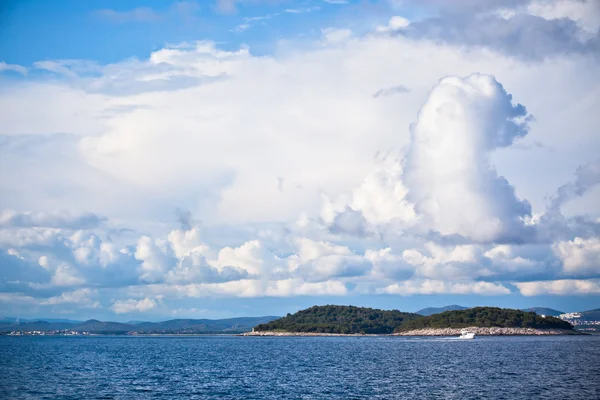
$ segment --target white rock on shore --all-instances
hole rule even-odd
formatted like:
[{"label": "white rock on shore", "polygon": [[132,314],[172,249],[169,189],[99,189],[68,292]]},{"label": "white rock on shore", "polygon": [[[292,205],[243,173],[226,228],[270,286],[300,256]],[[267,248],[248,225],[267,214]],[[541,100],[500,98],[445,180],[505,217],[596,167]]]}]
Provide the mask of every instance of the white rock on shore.
[{"label": "white rock on shore", "polygon": [[392,334],[396,336],[456,336],[460,335],[462,330],[465,329],[479,336],[506,336],[529,335],[574,335],[578,334],[575,330],[552,329],[515,328],[493,327],[470,327],[468,328],[430,328],[413,330]]},{"label": "white rock on shore", "polygon": [[[301,336],[305,337],[326,336],[458,336],[464,328],[427,328],[396,333],[390,335],[380,334],[343,334],[325,333],[303,332],[258,331],[244,333],[239,336],[258,336],[281,337],[288,337]],[[552,329],[514,328],[486,327],[468,327],[467,330],[474,333],[479,336],[510,336],[529,335],[534,336],[557,335],[574,335],[581,334],[573,330]]]},{"label": "white rock on shore", "polygon": [[372,336],[386,336],[388,335],[366,334],[346,334],[326,333],[304,332],[292,332],[270,331],[255,331],[241,334],[240,336],[264,336],[279,337],[302,336],[311,336],[309,337],[318,336]]}]

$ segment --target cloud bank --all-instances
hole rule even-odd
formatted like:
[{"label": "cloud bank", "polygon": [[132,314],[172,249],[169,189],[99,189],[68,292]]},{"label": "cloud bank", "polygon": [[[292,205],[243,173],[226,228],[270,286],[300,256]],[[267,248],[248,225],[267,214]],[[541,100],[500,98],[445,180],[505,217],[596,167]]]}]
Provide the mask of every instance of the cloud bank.
[{"label": "cloud bank", "polygon": [[[0,92],[0,310],[63,312],[80,309],[119,314],[163,314],[197,305],[187,302],[212,299],[314,296],[520,295],[595,296],[600,277],[598,185],[598,61],[593,50],[595,22],[573,2],[562,2],[554,8],[543,2],[513,2],[486,2],[488,11],[448,10],[443,2],[428,2],[440,15],[418,21],[396,16],[383,28],[363,34],[331,26],[315,41],[281,43],[276,53],[258,56],[245,46],[229,51],[208,40],[163,47],[144,58],[105,65],[83,60],[46,60],[29,67],[0,64],[9,71],[47,70],[53,78],[9,80]],[[221,2],[221,12],[234,12],[239,2]],[[566,204],[580,205],[577,215],[563,215]],[[535,34],[527,40],[522,39],[527,25]]]}]

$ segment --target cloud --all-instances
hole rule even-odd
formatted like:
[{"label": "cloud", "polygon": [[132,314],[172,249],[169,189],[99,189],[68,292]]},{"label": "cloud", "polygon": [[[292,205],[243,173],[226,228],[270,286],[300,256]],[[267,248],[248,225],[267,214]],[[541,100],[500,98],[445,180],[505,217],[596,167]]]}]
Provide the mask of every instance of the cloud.
[{"label": "cloud", "polygon": [[[600,19],[600,10],[595,0],[579,1],[581,6],[595,23],[590,24],[586,18],[584,23],[581,17],[585,13],[580,11],[574,12],[574,7],[547,7],[548,2],[542,1],[531,2],[530,8],[523,7],[530,1],[515,1],[510,3],[490,1],[480,2],[450,2],[451,5],[436,1],[419,4],[432,7],[435,16],[412,22],[409,26],[402,26],[398,29],[388,29],[396,34],[414,38],[490,48],[509,55],[525,59],[542,59],[559,54],[570,54],[579,53],[598,54],[600,39],[597,29],[590,32],[586,29],[594,29]],[[562,5],[576,3],[568,0],[556,2]]]},{"label": "cloud", "polygon": [[80,307],[91,308],[100,308],[100,303],[91,299],[97,295],[97,291],[87,288],[83,288],[70,292],[64,292],[59,296],[51,297],[41,303],[41,304],[46,305],[52,305],[65,304],[76,305]]},{"label": "cloud", "polygon": [[600,281],[596,279],[592,280],[563,280],[543,281],[521,282],[515,282],[514,285],[519,289],[520,293],[524,296],[553,295],[567,296],[568,295],[595,295],[600,294]]},{"label": "cloud", "polygon": [[[199,298],[373,295],[378,294],[508,294],[508,282],[596,282],[598,274],[595,262],[600,226],[594,204],[583,205],[576,216],[549,215],[546,195],[562,185],[575,160],[597,158],[598,60],[585,52],[546,49],[553,57],[506,57],[509,47],[472,41],[433,40],[395,31],[410,31],[416,22],[396,19],[386,27],[396,34],[327,29],[315,40],[282,40],[272,53],[257,55],[247,47],[226,51],[208,40],[164,47],[143,58],[103,65],[83,60],[48,60],[35,66],[54,72],[7,81],[0,92],[0,212],[0,299],[75,311],[84,290],[91,290],[89,306],[98,303],[98,312],[132,309],[145,299],[156,302],[153,313],[169,313],[169,307],[189,308],[184,299]],[[560,204],[590,190],[594,182],[593,168],[582,166],[573,181],[557,191]],[[518,152],[516,146],[540,142],[546,146]],[[494,3],[494,18],[517,18],[500,12],[501,3]],[[456,4],[458,21],[469,8]],[[400,89],[398,82],[410,83],[410,91]],[[517,14],[525,4],[512,4]]]},{"label": "cloud", "polygon": [[98,227],[101,222],[106,219],[99,217],[93,213],[74,214],[66,210],[57,210],[49,213],[41,212],[19,212],[12,210],[6,209],[0,211],[0,227],[34,227],[57,228],[80,229],[92,229]]},{"label": "cloud", "polygon": [[376,29],[377,32],[381,32],[383,33],[387,32],[391,32],[403,29],[408,27],[411,22],[407,19],[401,16],[394,16],[390,18],[387,26],[378,26]]},{"label": "cloud", "polygon": [[427,295],[436,294],[459,294],[464,295],[471,294],[488,295],[492,296],[501,295],[506,295],[510,294],[510,290],[500,284],[487,282],[465,282],[455,283],[438,280],[424,280],[420,281],[408,281],[396,283],[380,290],[381,293],[401,295],[410,295],[423,294]]},{"label": "cloud", "polygon": [[474,74],[465,78],[451,77],[442,79],[432,91],[419,113],[417,121],[412,128],[411,143],[406,157],[404,179],[408,191],[407,200],[415,205],[416,212],[422,215],[422,224],[444,235],[458,234],[479,241],[502,241],[520,237],[525,229],[521,220],[531,214],[531,206],[525,201],[517,199],[514,189],[505,178],[499,176],[489,162],[489,153],[496,149],[506,147],[527,134],[528,127],[525,121],[528,114],[524,106],[512,103],[512,97],[494,77],[488,75]]},{"label": "cloud", "polygon": [[108,21],[117,23],[132,22],[154,22],[159,20],[162,18],[160,14],[156,12],[152,9],[147,7],[139,7],[126,11],[117,11],[110,9],[104,9],[95,11],[95,14],[99,17]]},{"label": "cloud", "polygon": [[588,239],[577,237],[571,241],[560,242],[553,244],[553,249],[555,253],[562,261],[564,273],[573,276],[591,275],[592,276],[600,276],[600,238],[597,237]]},{"label": "cloud", "polygon": [[174,17],[190,21],[193,17],[200,9],[199,4],[195,1],[177,1],[172,3],[169,9],[164,12],[160,12],[148,7],[138,7],[130,10],[122,11],[118,11],[111,9],[103,9],[94,11],[94,15],[109,22],[116,23],[138,22],[147,23],[162,21],[166,19]]},{"label": "cloud", "polygon": [[25,67],[20,65],[14,64],[9,64],[5,62],[0,62],[0,72],[7,71],[12,71],[17,72],[23,75],[27,75],[28,71],[29,70]]},{"label": "cloud", "polygon": [[134,312],[146,312],[153,309],[157,306],[157,302],[153,299],[146,297],[146,298],[139,300],[132,299],[115,301],[111,307],[114,312],[118,314],[124,314]]},{"label": "cloud", "polygon": [[219,12],[224,13],[232,13],[237,11],[236,2],[237,4],[238,0],[217,0],[216,3],[216,7]]},{"label": "cloud", "polygon": [[398,94],[406,93],[410,91],[411,90],[402,85],[398,85],[389,88],[381,89],[374,93],[373,96],[374,98],[383,97],[389,97]]},{"label": "cloud", "polygon": [[562,205],[568,201],[578,197],[582,196],[592,188],[600,183],[600,159],[593,162],[578,167],[575,173],[576,177],[575,181],[564,184],[558,188],[556,194],[552,199],[549,208],[549,212],[554,213],[559,212]]},{"label": "cloud", "polygon": [[324,220],[330,224],[345,213],[346,207],[361,212],[367,221],[380,224],[400,220],[407,226],[416,225],[423,232],[430,230],[447,236],[458,235],[480,242],[524,240],[522,236],[531,235],[523,222],[532,212],[528,202],[517,198],[514,189],[505,178],[499,176],[489,161],[491,151],[507,147],[527,135],[529,129],[527,123],[528,113],[522,104],[513,104],[512,97],[493,76],[473,74],[467,77],[444,77],[433,90],[419,112],[416,123],[411,127],[411,140],[405,155],[398,159],[385,160],[377,170],[365,179],[361,187],[355,190],[350,201],[343,199],[333,204],[326,197],[322,214]]}]

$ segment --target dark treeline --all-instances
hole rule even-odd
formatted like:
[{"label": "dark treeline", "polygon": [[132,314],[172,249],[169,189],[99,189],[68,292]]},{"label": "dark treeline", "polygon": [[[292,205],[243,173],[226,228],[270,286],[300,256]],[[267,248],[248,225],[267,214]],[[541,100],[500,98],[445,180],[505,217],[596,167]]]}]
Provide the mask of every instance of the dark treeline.
[{"label": "dark treeline", "polygon": [[347,334],[354,333],[377,334],[388,334],[405,321],[413,320],[422,316],[412,313],[406,313],[395,310],[380,310],[360,307],[327,305],[328,306],[315,306],[310,308],[265,324],[260,324],[254,328],[258,331],[313,332],[318,333],[338,333]]},{"label": "dark treeline", "polygon": [[425,317],[412,313],[406,313],[395,310],[390,311],[350,306],[340,306],[328,305],[326,306],[315,306],[273,321],[255,326],[255,331],[313,332],[317,333],[368,334],[384,334],[415,329],[432,328],[494,327],[506,327],[548,329],[554,328],[563,329],[572,329],[571,325],[567,322],[554,317],[542,317],[533,312],[526,312],[519,310],[490,307],[478,307],[462,310],[449,311]]},{"label": "dark treeline", "polygon": [[491,307],[477,307],[463,310],[449,311],[421,318],[407,322],[397,327],[395,331],[401,331],[414,329],[433,328],[451,328],[476,327],[513,327],[518,328],[555,329],[572,329],[571,324],[560,319],[551,316],[543,317],[533,312],[528,312],[512,309],[506,309]]}]

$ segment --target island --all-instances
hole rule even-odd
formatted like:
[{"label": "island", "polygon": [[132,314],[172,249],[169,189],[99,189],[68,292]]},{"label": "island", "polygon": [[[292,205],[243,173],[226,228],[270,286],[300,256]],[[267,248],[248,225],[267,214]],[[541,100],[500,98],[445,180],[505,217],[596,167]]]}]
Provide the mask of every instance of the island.
[{"label": "island", "polygon": [[505,309],[494,307],[477,307],[461,310],[452,310],[428,316],[394,310],[386,310],[349,306],[326,305],[312,307],[270,322],[255,326],[252,332],[244,333],[243,336],[309,336],[384,335],[409,336],[457,336],[464,328],[478,335],[570,335],[579,334],[569,322],[550,316],[542,316],[535,313],[512,309]]},{"label": "island", "polygon": [[353,334],[390,334],[405,321],[415,320],[422,317],[418,314],[402,312],[395,310],[382,310],[362,307],[330,305],[324,306],[315,306],[264,324],[257,325],[254,329],[254,334],[259,335],[262,331],[264,335],[269,335],[269,332],[282,334],[287,333],[324,334],[344,335]]},{"label": "island", "polygon": [[460,334],[461,330],[466,329],[478,335],[567,335],[578,334],[570,323],[555,317],[538,315],[534,312],[512,309],[505,309],[494,307],[475,307],[470,309],[448,311],[420,318],[407,322],[396,327],[394,334],[405,336],[452,336]]}]

